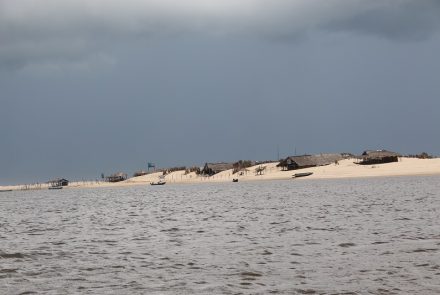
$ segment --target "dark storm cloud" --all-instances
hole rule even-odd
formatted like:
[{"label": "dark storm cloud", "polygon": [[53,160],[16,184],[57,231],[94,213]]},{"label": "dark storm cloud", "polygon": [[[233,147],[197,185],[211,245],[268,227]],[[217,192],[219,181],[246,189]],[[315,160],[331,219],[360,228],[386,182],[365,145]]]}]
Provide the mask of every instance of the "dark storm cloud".
[{"label": "dark storm cloud", "polygon": [[373,7],[367,10],[343,19],[336,19],[330,22],[326,28],[332,30],[352,31],[362,33],[382,36],[390,39],[401,40],[424,40],[440,28],[440,1],[434,0],[423,0],[421,1],[383,1],[386,6]]},{"label": "dark storm cloud", "polygon": [[392,39],[419,39],[427,37],[439,28],[440,2],[435,0],[289,0],[284,1],[262,0],[244,0],[240,1],[228,0],[190,0],[184,1],[162,0],[133,0],[127,1],[105,0],[66,0],[62,1],[48,0],[16,1],[0,0],[0,68],[19,68],[35,65],[74,65],[92,63],[96,60],[96,56],[106,56],[106,48],[116,43],[131,43],[134,39],[181,34],[190,34],[263,36],[269,38],[295,38],[314,30],[351,31],[377,35]]}]

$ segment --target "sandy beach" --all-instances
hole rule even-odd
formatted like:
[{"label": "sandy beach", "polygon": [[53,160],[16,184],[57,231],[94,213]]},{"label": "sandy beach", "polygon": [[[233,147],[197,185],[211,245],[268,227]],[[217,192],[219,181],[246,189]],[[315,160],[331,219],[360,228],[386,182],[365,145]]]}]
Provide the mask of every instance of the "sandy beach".
[{"label": "sandy beach", "polygon": [[[407,158],[401,157],[398,162],[392,163],[372,165],[359,165],[355,163],[357,159],[348,159],[340,161],[338,164],[288,171],[283,171],[276,165],[279,163],[271,163],[250,167],[240,175],[240,173],[233,174],[233,170],[227,170],[209,177],[196,175],[194,172],[186,174],[185,171],[178,171],[167,174],[164,179],[169,184],[179,184],[221,182],[230,182],[234,179],[241,181],[278,180],[290,180],[295,173],[312,172],[312,175],[302,178],[294,179],[297,181],[316,179],[358,178],[373,177],[408,176],[429,175],[440,175],[440,158],[432,159],[425,159]],[[163,172],[158,172],[142,176],[129,178],[125,181],[115,183],[111,183],[99,181],[87,181],[71,182],[67,188],[85,188],[108,187],[118,187],[138,185],[147,185],[152,182],[158,181]],[[48,189],[48,184],[33,184],[30,185],[0,186],[0,190]],[[262,175],[256,175],[255,169],[262,166],[266,167]]]}]

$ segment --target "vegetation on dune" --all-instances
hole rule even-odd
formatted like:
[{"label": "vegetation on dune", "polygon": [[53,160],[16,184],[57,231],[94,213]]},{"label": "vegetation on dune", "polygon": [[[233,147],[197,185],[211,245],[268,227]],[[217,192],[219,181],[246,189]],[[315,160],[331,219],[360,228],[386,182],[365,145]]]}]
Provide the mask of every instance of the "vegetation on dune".
[{"label": "vegetation on dune", "polygon": [[245,170],[245,169],[254,165],[255,165],[255,162],[248,160],[239,160],[233,164],[233,174],[234,174],[240,171]]}]

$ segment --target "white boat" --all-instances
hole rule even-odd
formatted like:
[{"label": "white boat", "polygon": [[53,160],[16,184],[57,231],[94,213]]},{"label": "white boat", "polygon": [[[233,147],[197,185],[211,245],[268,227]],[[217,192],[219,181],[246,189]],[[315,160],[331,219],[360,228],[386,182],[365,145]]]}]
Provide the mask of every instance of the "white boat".
[{"label": "white boat", "polygon": [[56,186],[49,186],[48,189],[61,189],[64,187],[60,186],[54,185]]},{"label": "white boat", "polygon": [[163,180],[160,180],[156,182],[151,182],[150,185],[164,185],[167,183]]}]

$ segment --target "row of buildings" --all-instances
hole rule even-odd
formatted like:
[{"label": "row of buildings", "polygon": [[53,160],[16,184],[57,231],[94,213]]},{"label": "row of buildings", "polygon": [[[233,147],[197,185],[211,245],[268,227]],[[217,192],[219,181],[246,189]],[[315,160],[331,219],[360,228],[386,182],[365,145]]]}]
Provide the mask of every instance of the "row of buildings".
[{"label": "row of buildings", "polygon": [[[280,160],[277,166],[286,171],[322,166],[333,164],[337,164],[342,160],[350,158],[356,159],[356,163],[360,165],[370,165],[397,162],[399,157],[402,157],[398,153],[385,150],[367,150],[359,156],[347,153],[334,153],[294,156],[290,156],[284,159]],[[197,169],[197,174],[205,176],[211,176],[224,171],[231,170],[235,173],[248,170],[246,168],[260,164],[264,164],[264,162],[246,161],[239,161],[235,163],[206,163],[203,168]],[[108,182],[118,182],[126,180],[128,177],[126,173],[119,172],[103,178]],[[68,180],[60,178],[50,181],[47,183],[60,186],[64,186],[68,185]],[[139,171],[134,174],[134,176],[141,176],[149,173],[146,171]],[[185,167],[181,167],[180,168],[185,169]]]},{"label": "row of buildings", "polygon": [[384,150],[368,150],[363,152],[361,156],[356,156],[352,154],[347,153],[321,154],[313,155],[291,156],[285,159],[281,160],[278,166],[285,170],[293,170],[328,165],[333,163],[338,164],[339,160],[347,159],[351,158],[356,159],[356,163],[360,165],[369,165],[389,163],[398,161],[398,158],[402,156],[395,152]]},{"label": "row of buildings", "polygon": [[[356,163],[360,165],[370,165],[397,162],[399,157],[402,157],[398,153],[385,150],[367,150],[359,156],[347,153],[334,153],[294,156],[290,156],[284,159],[280,160],[277,166],[286,171],[322,166],[333,164],[337,164],[342,160],[352,158],[356,159]],[[254,165],[258,164],[258,162],[247,161],[249,165],[240,166],[235,163],[206,163],[201,172],[202,175],[210,176],[227,170],[234,169],[234,173]]]}]

